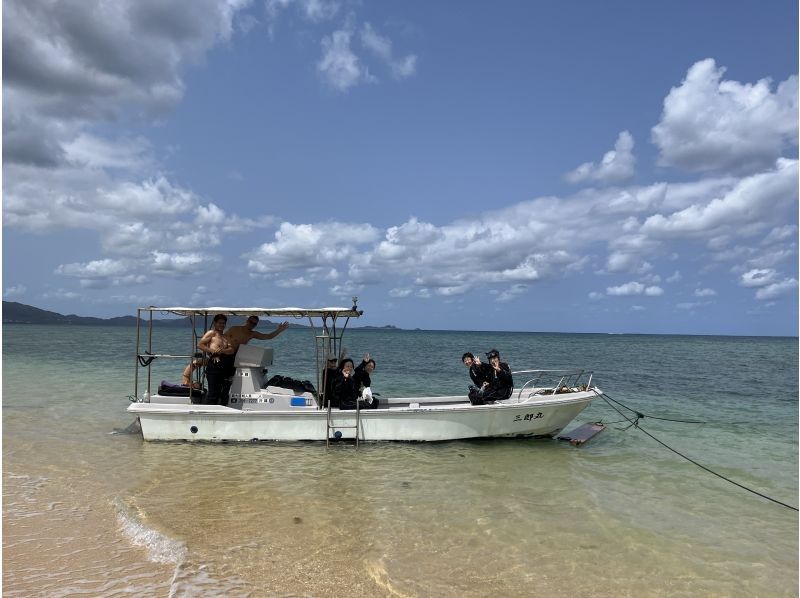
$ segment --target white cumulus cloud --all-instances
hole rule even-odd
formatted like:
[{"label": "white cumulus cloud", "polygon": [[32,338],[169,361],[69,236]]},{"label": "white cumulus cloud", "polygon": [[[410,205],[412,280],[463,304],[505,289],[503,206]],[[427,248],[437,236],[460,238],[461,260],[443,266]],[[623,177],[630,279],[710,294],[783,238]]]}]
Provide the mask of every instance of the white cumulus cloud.
[{"label": "white cumulus cloud", "polygon": [[682,84],[672,89],[666,98],[660,122],[652,130],[652,140],[661,150],[661,163],[694,171],[720,170],[749,171],[764,167],[783,155],[784,149],[798,145],[798,81],[795,75],[782,82],[774,90],[770,79],[762,79],[753,84],[723,79],[725,69],[709,58],[695,63],[689,70]]},{"label": "white cumulus cloud", "polygon": [[585,182],[610,183],[618,183],[629,179],[634,176],[635,166],[635,158],[633,154],[634,141],[632,135],[627,131],[622,131],[617,138],[614,149],[607,152],[599,163],[588,162],[584,163],[565,175],[567,181],[574,184]]},{"label": "white cumulus cloud", "polygon": [[798,287],[798,281],[793,278],[787,278],[779,282],[772,283],[757,290],[756,295],[756,299],[761,300],[770,300],[792,292]]}]

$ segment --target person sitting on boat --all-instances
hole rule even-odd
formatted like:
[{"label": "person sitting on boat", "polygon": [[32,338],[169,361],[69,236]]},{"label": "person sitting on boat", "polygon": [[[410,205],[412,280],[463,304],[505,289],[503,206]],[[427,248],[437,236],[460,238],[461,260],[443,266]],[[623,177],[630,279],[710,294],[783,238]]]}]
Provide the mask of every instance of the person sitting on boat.
[{"label": "person sitting on boat", "polygon": [[323,393],[322,398],[323,402],[323,406],[327,408],[329,400],[333,402],[333,407],[338,407],[338,402],[336,402],[333,391],[333,385],[338,373],[336,355],[329,353],[326,358],[326,364],[323,373]]},{"label": "person sitting on boat", "polygon": [[368,404],[365,400],[359,400],[359,390],[354,375],[354,365],[352,359],[346,358],[339,363],[337,372],[332,385],[332,402],[334,406],[338,406],[341,410],[351,410],[356,409],[358,403],[358,408],[377,408],[377,401],[373,399],[372,404]]},{"label": "person sitting on boat", "polygon": [[469,374],[474,385],[469,388],[474,388],[481,389],[488,380],[490,375],[491,365],[482,363],[479,358],[475,356],[470,352],[465,352],[462,357],[462,363],[469,368]]},{"label": "person sitting on boat", "polygon": [[354,375],[359,391],[364,388],[371,388],[371,381],[370,374],[376,369],[376,363],[374,359],[372,359],[369,353],[365,351],[361,364],[355,368]]},{"label": "person sitting on boat", "polygon": [[500,354],[496,349],[492,349],[486,354],[489,361],[488,376],[482,385],[480,389],[471,389],[469,395],[470,402],[473,404],[482,404],[506,399],[511,395],[513,387],[513,378],[508,364],[500,361]]},{"label": "person sitting on boat", "polygon": [[500,361],[500,354],[495,348],[486,353],[491,367],[488,385],[484,388],[483,397],[485,401],[503,400],[509,398],[512,392],[513,386],[513,379],[510,368],[507,363]]},{"label": "person sitting on boat", "polygon": [[182,377],[182,385],[187,387],[191,385],[195,389],[200,389],[200,384],[197,382],[192,383],[191,380],[192,374],[195,369],[205,364],[206,360],[204,359],[206,358],[198,357],[192,360],[186,367],[183,372]]},{"label": "person sitting on boat", "polygon": [[259,322],[258,316],[252,315],[247,318],[244,325],[231,326],[224,334],[233,345],[236,351],[241,344],[247,344],[251,339],[266,340],[273,339],[289,327],[289,323],[285,321],[278,325],[276,329],[270,333],[263,333],[254,331]]},{"label": "person sitting on boat", "polygon": [[205,333],[196,347],[208,354],[207,360],[206,375],[208,383],[208,404],[215,404],[228,405],[228,391],[230,387],[226,380],[230,377],[236,348],[223,333],[228,318],[222,314],[216,314],[213,319],[212,329]]}]

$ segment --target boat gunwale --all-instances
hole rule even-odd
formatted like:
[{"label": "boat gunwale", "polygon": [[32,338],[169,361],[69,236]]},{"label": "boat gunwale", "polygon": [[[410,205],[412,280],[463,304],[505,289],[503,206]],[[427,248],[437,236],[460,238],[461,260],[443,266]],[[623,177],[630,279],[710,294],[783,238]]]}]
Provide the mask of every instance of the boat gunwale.
[{"label": "boat gunwale", "polygon": [[[430,413],[434,412],[450,413],[456,411],[502,411],[540,407],[551,407],[591,401],[597,398],[599,391],[589,390],[576,393],[563,393],[559,395],[536,395],[543,398],[535,400],[517,401],[510,399],[496,403],[480,405],[471,405],[459,395],[452,398],[461,401],[457,404],[405,406],[360,410],[360,417],[372,419],[376,416],[399,415],[410,413]],[[130,405],[126,411],[133,413],[172,415],[182,414],[205,415],[217,415],[239,417],[294,416],[311,417],[316,416],[327,417],[327,410],[323,409],[303,407],[286,410],[264,409],[266,410],[241,409],[218,405],[206,405],[179,403],[147,403],[137,402]],[[331,410],[332,416],[355,415],[356,410]],[[407,399],[403,397],[402,400],[414,404],[419,401],[412,398]],[[449,398],[451,397],[430,397],[434,398]]]}]

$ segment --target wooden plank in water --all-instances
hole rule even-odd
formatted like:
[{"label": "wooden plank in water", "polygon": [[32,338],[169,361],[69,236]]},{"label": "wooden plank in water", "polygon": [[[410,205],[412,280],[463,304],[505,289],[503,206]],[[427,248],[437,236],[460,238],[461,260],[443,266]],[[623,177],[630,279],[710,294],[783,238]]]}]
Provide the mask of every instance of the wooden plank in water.
[{"label": "wooden plank in water", "polygon": [[601,432],[605,429],[605,425],[601,423],[586,423],[565,434],[558,437],[558,440],[568,441],[574,446],[578,446],[586,442]]}]

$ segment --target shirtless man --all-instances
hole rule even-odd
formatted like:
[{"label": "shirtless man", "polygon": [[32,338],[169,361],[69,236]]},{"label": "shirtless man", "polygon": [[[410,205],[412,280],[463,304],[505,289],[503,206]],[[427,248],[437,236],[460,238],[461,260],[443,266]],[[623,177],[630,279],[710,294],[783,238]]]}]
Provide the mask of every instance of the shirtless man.
[{"label": "shirtless man", "polygon": [[278,325],[274,331],[270,333],[264,333],[256,332],[254,328],[258,325],[259,319],[256,315],[250,315],[247,319],[244,325],[234,326],[230,327],[225,333],[225,337],[233,346],[235,352],[241,344],[246,344],[253,338],[260,340],[268,340],[276,337],[289,327],[289,323],[286,321]]},{"label": "shirtless man", "polygon": [[214,316],[212,329],[205,333],[198,343],[198,348],[208,354],[208,360],[206,370],[206,377],[208,381],[208,399],[210,404],[216,404],[227,405],[227,389],[226,379],[232,375],[233,356],[237,349],[223,333],[228,318],[221,313]]}]

